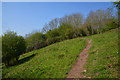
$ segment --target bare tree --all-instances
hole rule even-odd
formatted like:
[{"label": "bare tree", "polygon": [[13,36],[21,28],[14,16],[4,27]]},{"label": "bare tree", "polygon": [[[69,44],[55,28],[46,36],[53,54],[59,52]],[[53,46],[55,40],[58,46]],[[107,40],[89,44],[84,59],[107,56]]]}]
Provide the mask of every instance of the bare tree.
[{"label": "bare tree", "polygon": [[107,23],[114,18],[113,15],[112,9],[108,8],[110,9],[104,10],[98,10],[94,12],[95,11],[91,11],[87,17],[87,18],[84,24],[86,24],[83,26],[91,27],[91,34],[94,34],[94,29],[95,29],[99,32],[97,33],[102,33],[102,29],[106,26]]},{"label": "bare tree", "polygon": [[58,28],[59,24],[59,18],[56,18],[52,20],[47,24],[46,23],[42,29],[42,33],[46,33],[47,31],[52,30],[56,28]]}]

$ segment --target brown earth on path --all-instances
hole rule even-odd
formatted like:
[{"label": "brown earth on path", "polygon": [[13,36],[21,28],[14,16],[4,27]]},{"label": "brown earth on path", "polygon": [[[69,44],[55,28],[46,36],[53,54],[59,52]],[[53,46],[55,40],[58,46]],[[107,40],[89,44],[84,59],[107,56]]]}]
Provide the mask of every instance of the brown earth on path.
[{"label": "brown earth on path", "polygon": [[89,40],[87,39],[88,44],[84,50],[79,54],[79,56],[74,64],[73,64],[71,69],[67,76],[67,78],[85,78],[85,76],[81,77],[80,76],[82,72],[86,72],[85,68],[84,70],[84,65],[86,62],[86,60],[88,56],[88,51],[91,46],[91,40]]}]

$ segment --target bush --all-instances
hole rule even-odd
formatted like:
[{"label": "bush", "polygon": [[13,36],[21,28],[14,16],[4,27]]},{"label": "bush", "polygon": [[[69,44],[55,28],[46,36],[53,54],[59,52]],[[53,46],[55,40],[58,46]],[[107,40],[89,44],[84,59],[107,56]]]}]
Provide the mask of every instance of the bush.
[{"label": "bush", "polygon": [[4,62],[6,66],[12,65],[17,61],[18,61],[19,56],[23,53],[25,52],[26,48],[25,41],[23,37],[22,36],[18,36],[15,32],[9,31],[6,33],[5,32],[3,36],[2,37],[2,58],[3,64]]}]

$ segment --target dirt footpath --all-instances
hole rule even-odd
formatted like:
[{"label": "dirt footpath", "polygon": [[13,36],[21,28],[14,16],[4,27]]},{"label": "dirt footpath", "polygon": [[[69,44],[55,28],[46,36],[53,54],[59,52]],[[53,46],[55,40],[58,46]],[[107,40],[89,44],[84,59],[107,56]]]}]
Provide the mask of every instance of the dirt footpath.
[{"label": "dirt footpath", "polygon": [[86,72],[85,68],[84,70],[84,65],[86,62],[86,60],[88,56],[88,51],[91,46],[91,40],[89,40],[87,39],[88,44],[84,50],[79,54],[79,56],[74,64],[73,64],[71,69],[67,76],[67,78],[85,78],[83,77],[78,77],[80,76],[82,72]]}]

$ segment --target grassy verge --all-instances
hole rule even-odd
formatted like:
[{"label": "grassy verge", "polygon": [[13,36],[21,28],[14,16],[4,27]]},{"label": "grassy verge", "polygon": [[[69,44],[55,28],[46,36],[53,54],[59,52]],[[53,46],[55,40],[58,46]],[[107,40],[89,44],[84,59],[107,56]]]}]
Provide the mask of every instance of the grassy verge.
[{"label": "grassy verge", "polygon": [[75,38],[77,39],[66,40],[62,42],[56,43],[54,44],[41,49],[32,51],[32,52],[27,53],[23,55],[21,55],[19,63],[16,65],[8,68],[4,68],[3,71],[3,77],[6,78],[65,78],[67,75],[72,66],[72,65],[78,56],[81,51],[86,47],[87,43],[86,41],[80,38]]},{"label": "grassy verge", "polygon": [[111,30],[111,31],[103,33],[104,34],[100,34],[86,37],[86,38],[91,39],[92,39],[92,45],[89,51],[89,55],[87,59],[87,63],[86,63],[85,67],[87,70],[87,72],[85,73],[83,73],[83,75],[88,76],[94,78],[117,78],[118,74],[118,31],[114,30]]}]

